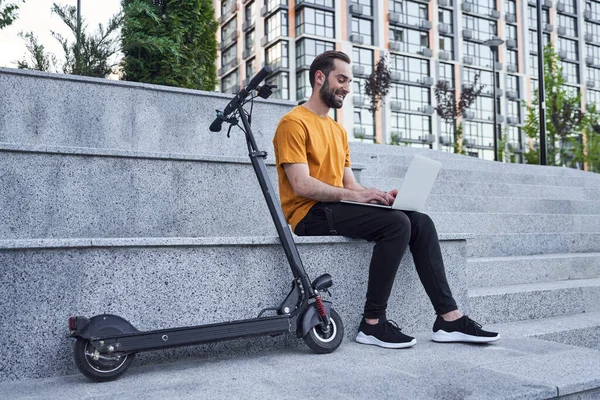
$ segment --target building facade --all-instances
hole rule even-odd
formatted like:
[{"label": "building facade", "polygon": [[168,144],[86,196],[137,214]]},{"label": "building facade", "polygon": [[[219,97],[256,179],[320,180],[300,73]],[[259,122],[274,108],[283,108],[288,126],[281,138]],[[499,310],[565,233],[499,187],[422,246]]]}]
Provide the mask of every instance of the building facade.
[{"label": "building facade", "polygon": [[[218,72],[223,93],[236,93],[265,63],[275,70],[268,82],[279,85],[272,97],[302,102],[310,97],[309,66],[316,55],[326,50],[334,49],[343,51],[351,57],[354,77],[352,92],[347,98],[343,109],[332,111],[332,116],[342,123],[353,141],[372,141],[452,151],[453,131],[435,112],[434,85],[441,80],[446,80],[457,99],[478,73],[485,89],[462,119],[465,145],[469,155],[493,160],[493,68],[497,71],[496,106],[498,127],[516,153],[518,161],[522,161],[521,152],[530,144],[520,129],[526,119],[522,100],[530,101],[537,86],[537,0],[279,0],[213,0],[220,27],[218,34],[219,47]],[[570,91],[582,93],[582,105],[600,102],[600,0],[538,0],[543,2],[543,35],[545,43],[553,41]],[[364,84],[380,57],[386,57],[391,72],[392,86],[384,104],[374,115],[369,111],[369,98],[365,95]],[[500,37],[505,41],[494,54],[483,42],[493,37]]]}]

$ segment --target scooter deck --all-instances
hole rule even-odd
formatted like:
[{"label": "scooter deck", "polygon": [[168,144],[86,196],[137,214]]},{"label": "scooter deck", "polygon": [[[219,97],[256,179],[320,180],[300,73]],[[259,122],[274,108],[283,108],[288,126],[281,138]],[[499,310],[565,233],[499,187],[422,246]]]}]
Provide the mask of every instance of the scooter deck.
[{"label": "scooter deck", "polygon": [[89,339],[98,350],[102,351],[112,346],[115,351],[130,353],[206,343],[252,336],[276,334],[296,332],[296,316],[282,315],[211,324],[205,325],[148,331],[141,331],[119,334],[112,334],[104,336],[95,336]]}]

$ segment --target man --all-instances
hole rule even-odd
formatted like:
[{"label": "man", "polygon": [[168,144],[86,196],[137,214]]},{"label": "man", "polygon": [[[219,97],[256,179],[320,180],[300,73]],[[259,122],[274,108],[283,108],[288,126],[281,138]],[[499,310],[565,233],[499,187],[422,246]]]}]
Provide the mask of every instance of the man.
[{"label": "man", "polygon": [[296,234],[313,236],[335,234],[376,242],[370,264],[366,302],[356,342],[390,348],[403,348],[412,346],[417,342],[414,338],[402,333],[396,324],[386,319],[386,308],[398,267],[406,248],[410,247],[419,277],[437,314],[433,329],[433,340],[441,342],[491,342],[499,339],[499,334],[485,331],[478,324],[459,312],[448,285],[435,226],[427,215],[416,212],[407,212],[343,203],[339,201],[377,202],[387,205],[392,204],[398,192],[397,188],[387,192],[375,188],[365,188],[356,182],[351,167],[347,135],[343,127],[328,116],[330,108],[341,109],[345,96],[349,93],[352,76],[349,56],[339,51],[327,51],[316,57],[310,68],[309,77],[313,92],[309,100],[284,116],[278,125],[273,142],[276,159],[281,203],[286,219]]}]

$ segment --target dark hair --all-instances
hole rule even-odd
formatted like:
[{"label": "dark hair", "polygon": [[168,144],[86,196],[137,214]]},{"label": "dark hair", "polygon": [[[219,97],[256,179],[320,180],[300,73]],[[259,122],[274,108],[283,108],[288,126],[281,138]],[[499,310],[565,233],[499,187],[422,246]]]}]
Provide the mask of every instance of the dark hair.
[{"label": "dark hair", "polygon": [[351,63],[350,57],[344,53],[340,51],[329,50],[322,53],[317,56],[312,63],[310,67],[309,76],[310,83],[312,88],[314,88],[315,78],[316,72],[321,70],[327,78],[329,74],[334,68],[334,60],[339,59],[349,64]]}]

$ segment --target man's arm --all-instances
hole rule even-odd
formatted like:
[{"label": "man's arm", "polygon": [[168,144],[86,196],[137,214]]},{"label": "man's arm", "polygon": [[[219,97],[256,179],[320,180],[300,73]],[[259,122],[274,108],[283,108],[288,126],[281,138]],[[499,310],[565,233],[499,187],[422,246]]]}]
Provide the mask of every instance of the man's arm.
[{"label": "man's arm", "polygon": [[356,182],[352,169],[349,167],[345,167],[344,170],[343,183],[344,187],[353,190],[366,190],[366,188]]},{"label": "man's arm", "polygon": [[[357,183],[352,174],[352,178],[347,178],[345,170],[344,179],[344,188],[341,188],[329,185],[310,176],[308,165],[301,163],[284,163],[283,167],[294,191],[297,195],[318,201],[333,202],[338,202],[342,200],[347,200],[361,202],[365,202],[376,201],[386,205],[390,204],[388,194],[375,188],[366,189]],[[346,188],[346,179],[351,180],[355,183]]]}]

